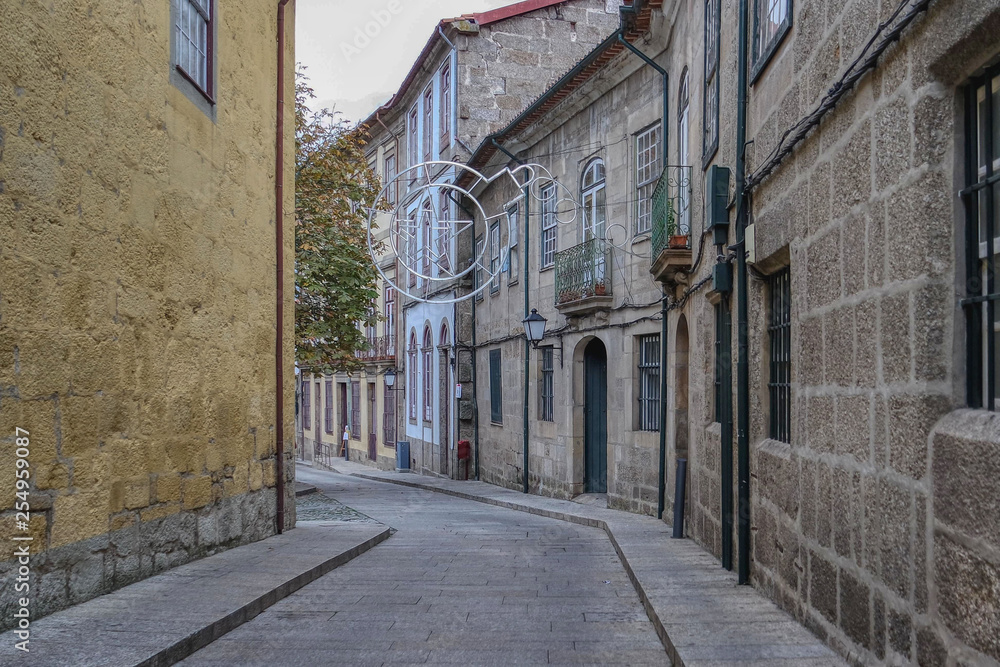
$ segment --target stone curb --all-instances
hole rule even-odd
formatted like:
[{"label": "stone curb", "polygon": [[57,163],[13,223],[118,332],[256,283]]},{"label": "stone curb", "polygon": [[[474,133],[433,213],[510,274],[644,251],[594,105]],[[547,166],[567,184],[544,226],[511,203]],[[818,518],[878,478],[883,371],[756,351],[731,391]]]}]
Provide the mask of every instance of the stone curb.
[{"label": "stone curb", "polygon": [[296,482],[295,495],[296,497],[300,497],[319,492],[317,486]]},{"label": "stone curb", "polygon": [[[387,539],[391,534],[390,528],[386,527],[383,531],[366,541],[296,576],[223,617],[215,621],[137,664],[136,667],[165,667],[177,663],[255,617],[269,607],[336,568],[348,562]],[[314,486],[311,493],[317,490]]]},{"label": "stone curb", "polygon": [[563,512],[542,509],[520,504],[437,487],[417,482],[391,479],[354,472],[343,473],[345,474],[374,481],[396,484],[440,493],[464,499],[549,518],[601,529],[607,534],[619,557],[662,644],[674,667],[684,667],[684,663],[674,645],[627,558],[606,521]]}]

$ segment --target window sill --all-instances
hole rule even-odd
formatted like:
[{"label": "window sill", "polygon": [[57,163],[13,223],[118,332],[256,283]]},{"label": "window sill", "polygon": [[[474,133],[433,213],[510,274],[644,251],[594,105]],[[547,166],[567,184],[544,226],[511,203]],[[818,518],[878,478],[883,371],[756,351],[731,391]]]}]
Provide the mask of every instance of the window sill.
[{"label": "window sill", "polygon": [[208,92],[190,75],[177,63],[175,66],[176,71],[189,83],[212,105],[216,105],[216,101],[209,92]]},{"label": "window sill", "polygon": [[542,267],[539,269],[539,273],[548,272],[546,271],[554,270],[555,267],[554,262],[553,264]]},{"label": "window sill", "polygon": [[504,423],[493,421],[491,419],[490,424],[492,426],[498,426],[502,427]]}]

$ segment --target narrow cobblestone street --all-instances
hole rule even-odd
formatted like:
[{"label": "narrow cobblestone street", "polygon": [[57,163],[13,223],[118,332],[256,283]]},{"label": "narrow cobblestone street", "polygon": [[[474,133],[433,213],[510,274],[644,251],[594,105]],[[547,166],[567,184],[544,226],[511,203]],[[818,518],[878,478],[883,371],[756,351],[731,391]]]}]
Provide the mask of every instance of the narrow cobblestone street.
[{"label": "narrow cobblestone street", "polygon": [[[296,478],[317,486],[322,494],[359,513],[398,529],[391,539],[310,584],[186,660],[184,665],[463,664],[668,664],[668,658],[608,538],[603,531],[438,494],[300,467]],[[359,520],[340,510],[330,516],[331,520]],[[318,501],[307,496],[304,501],[315,507]]]}]

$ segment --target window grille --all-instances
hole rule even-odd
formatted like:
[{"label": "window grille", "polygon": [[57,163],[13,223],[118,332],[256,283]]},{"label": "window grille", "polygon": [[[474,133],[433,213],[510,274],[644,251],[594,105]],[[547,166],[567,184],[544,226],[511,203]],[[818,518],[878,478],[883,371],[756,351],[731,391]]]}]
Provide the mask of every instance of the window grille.
[{"label": "window grille", "polygon": [[538,347],[540,354],[540,370],[539,395],[539,419],[542,421],[554,421],[553,409],[554,405],[554,389],[553,346]]},{"label": "window grille", "polygon": [[636,177],[637,189],[636,234],[648,233],[651,229],[652,211],[652,195],[663,166],[660,151],[660,123],[636,135]]},{"label": "window grille", "polygon": [[770,310],[768,328],[770,347],[769,406],[770,425],[769,434],[772,439],[790,443],[791,404],[790,395],[790,335],[791,331],[790,304],[790,272],[787,268],[769,278]]},{"label": "window grille", "polygon": [[660,334],[637,336],[639,351],[638,371],[639,377],[638,407],[639,411],[638,430],[649,431],[659,431],[660,405]]},{"label": "window grille", "polygon": [[489,369],[491,418],[491,422],[496,423],[502,423],[502,405],[501,382],[501,352],[499,349],[489,350]]},{"label": "window grille", "polygon": [[998,366],[997,345],[1000,340],[1000,325],[997,321],[995,304],[1000,295],[996,285],[996,272],[1000,262],[1000,231],[997,227],[996,210],[1000,197],[1000,86],[1000,65],[994,65],[967,86],[965,144],[966,186],[961,192],[966,214],[966,260],[965,291],[961,303],[965,318],[967,342],[967,394],[969,407],[997,410],[999,406],[996,385]]}]

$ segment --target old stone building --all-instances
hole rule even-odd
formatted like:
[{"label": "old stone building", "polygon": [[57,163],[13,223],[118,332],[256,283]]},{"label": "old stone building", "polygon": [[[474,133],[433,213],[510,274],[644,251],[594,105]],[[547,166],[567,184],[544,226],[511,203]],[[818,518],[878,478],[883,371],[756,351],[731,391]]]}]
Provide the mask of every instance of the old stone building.
[{"label": "old stone building", "polygon": [[[610,7],[602,0],[530,0],[494,10],[440,21],[397,92],[363,123],[370,133],[369,158],[385,183],[392,183],[385,196],[412,228],[413,244],[405,250],[420,269],[414,273],[398,266],[385,267],[383,287],[396,288],[395,366],[399,391],[397,440],[409,441],[411,465],[415,471],[453,476],[457,473],[455,444],[461,439],[472,439],[475,426],[471,396],[458,397],[454,385],[471,382],[472,351],[463,348],[472,338],[469,304],[458,305],[453,301],[470,287],[467,276],[460,276],[473,252],[471,236],[449,235],[442,221],[464,217],[457,192],[447,187],[425,187],[430,182],[454,185],[460,173],[445,163],[430,167],[429,172],[407,170],[423,162],[465,161],[483,137],[504,125],[563,72],[615,29],[617,22],[616,2]],[[379,363],[359,377],[362,384],[370,383],[392,363]],[[406,294],[419,294],[425,301],[408,298]]]},{"label": "old stone building", "polygon": [[[0,506],[4,536],[0,627],[10,626],[13,591],[12,535],[30,535],[32,617],[79,602],[205,554],[269,536],[294,525],[293,467],[292,226],[288,213],[293,210],[293,105],[278,119],[279,96],[292,101],[294,3],[175,0],[155,3],[5,3],[0,58],[0,446]],[[16,435],[27,439],[30,478],[26,499],[15,496]],[[31,506],[27,531],[18,524],[15,502]]]},{"label": "old stone building", "polygon": [[[1000,659],[1000,542],[994,510],[1000,500],[992,475],[997,442],[991,235],[995,236],[996,109],[1000,108],[1000,12],[995,3],[909,0],[730,2],[630,2],[622,14],[622,40],[600,44],[523,111],[479,142],[467,164],[491,175],[520,161],[542,164],[557,180],[554,194],[497,181],[474,193],[491,208],[510,205],[512,223],[477,227],[486,268],[512,247],[522,261],[474,301],[481,478],[559,498],[607,488],[609,505],[654,514],[662,487],[664,520],[671,520],[678,459],[686,460],[685,532],[843,654],[860,664],[991,664]],[[527,345],[521,321],[532,307],[547,318],[547,336],[535,351]],[[644,430],[644,416],[663,408],[654,426],[665,435],[662,469],[657,434]],[[646,353],[661,342],[660,285],[666,292],[666,349]],[[622,42],[629,42],[666,73],[665,77]]]}]

